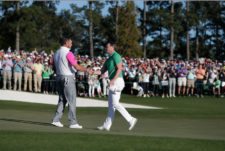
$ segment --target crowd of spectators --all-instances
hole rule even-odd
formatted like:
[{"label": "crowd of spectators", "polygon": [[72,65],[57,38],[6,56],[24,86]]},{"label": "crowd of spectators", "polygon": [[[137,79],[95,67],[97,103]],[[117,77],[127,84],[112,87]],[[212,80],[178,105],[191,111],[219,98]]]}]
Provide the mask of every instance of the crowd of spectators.
[{"label": "crowd of spectators", "polygon": [[34,51],[30,53],[22,51],[18,53],[12,53],[11,51],[7,51],[6,54],[2,49],[0,52],[0,63],[1,77],[1,81],[2,89],[16,90],[20,91],[24,91],[49,93],[49,92],[54,93],[56,92],[56,84],[54,81],[54,73],[52,63],[53,65],[53,58],[52,60],[53,54],[53,53],[49,54],[49,55],[43,51],[43,52],[39,53],[36,51]]},{"label": "crowd of spectators", "polygon": [[224,97],[225,79],[225,62],[214,61],[210,59],[200,58],[202,59],[186,61],[182,60],[167,60],[155,58],[156,59],[128,59],[124,58],[125,66],[125,73],[126,81],[134,83],[132,89],[136,89],[139,93],[138,92],[138,96],[144,96],[142,97],[151,96],[161,96],[162,98],[166,97],[169,98],[179,96],[191,96],[204,97],[204,94],[211,95],[219,96]]},{"label": "crowd of spectators", "polygon": [[[168,60],[156,58],[151,59],[135,58],[123,57],[122,60],[124,69],[123,72],[126,85],[124,92],[130,94],[136,95],[140,97],[148,97],[159,96],[163,98],[170,98],[178,96],[191,96],[204,97],[204,95],[212,95],[220,97],[223,97],[225,93],[225,61],[219,61],[206,58],[201,58],[197,60],[192,60],[188,61],[182,60]],[[30,52],[21,51],[18,53],[9,51],[5,52],[1,49],[0,54],[0,59],[1,81],[2,89],[7,89],[11,90],[37,92],[35,93],[56,94],[57,92],[57,84],[55,80],[56,76],[53,69],[53,51],[49,54],[43,51],[41,52],[34,51]],[[100,97],[108,95],[108,85],[109,81],[108,77],[108,73],[106,73],[102,76],[94,75],[87,75],[83,72],[75,71],[77,90],[78,95],[82,96],[91,97],[99,96]],[[94,70],[100,70],[106,59],[106,57],[96,57],[91,59],[89,56],[77,56],[78,63],[90,67]]]}]

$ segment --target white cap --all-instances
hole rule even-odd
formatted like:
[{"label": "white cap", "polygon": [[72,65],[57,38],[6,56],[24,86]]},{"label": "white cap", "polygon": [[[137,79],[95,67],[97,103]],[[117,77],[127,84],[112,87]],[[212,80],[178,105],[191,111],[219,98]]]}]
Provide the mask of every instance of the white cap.
[{"label": "white cap", "polygon": [[100,57],[99,55],[98,60],[102,60],[101,55]]}]

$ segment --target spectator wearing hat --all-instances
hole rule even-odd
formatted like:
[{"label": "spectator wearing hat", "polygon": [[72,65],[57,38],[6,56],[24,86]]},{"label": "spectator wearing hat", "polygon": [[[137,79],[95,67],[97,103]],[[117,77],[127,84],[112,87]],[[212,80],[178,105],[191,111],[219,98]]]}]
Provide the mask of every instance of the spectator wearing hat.
[{"label": "spectator wearing hat", "polygon": [[[137,75],[135,63],[133,62],[129,70],[128,71],[129,82],[134,83],[132,82],[136,82],[136,79],[135,78]],[[131,85],[132,85],[132,84],[131,83]]]},{"label": "spectator wearing hat", "polygon": [[218,73],[215,67],[209,71],[208,78],[209,86],[211,93],[213,91],[214,83],[215,79],[218,77]]},{"label": "spectator wearing hat", "polygon": [[156,67],[155,66],[153,73],[153,78],[152,82],[153,88],[153,92],[154,94],[152,95],[156,96],[154,95],[158,96],[159,95],[159,91],[160,79],[160,72],[158,72],[158,68]]},{"label": "spectator wearing hat", "polygon": [[194,69],[191,68],[191,66],[188,66],[187,70],[188,68],[187,79],[187,95],[192,96],[194,95],[195,81],[196,77]]},{"label": "spectator wearing hat", "polygon": [[35,62],[34,65],[34,86],[35,92],[41,92],[42,78],[42,73],[44,68],[42,62],[41,64],[41,59],[42,58],[38,57]]},{"label": "spectator wearing hat", "polygon": [[187,77],[186,79],[187,74],[187,70],[185,66],[185,64],[181,64],[181,66],[178,70],[177,72],[178,78],[178,95],[181,95],[181,92],[184,96],[185,94],[186,87],[187,81]]},{"label": "spectator wearing hat", "polygon": [[199,96],[203,97],[203,82],[206,72],[206,70],[204,69],[202,64],[199,64],[198,69],[196,71],[196,80],[197,78],[196,82],[197,96],[198,98]]},{"label": "spectator wearing hat", "polygon": [[148,90],[149,92],[149,88],[150,76],[150,72],[151,71],[147,70],[147,66],[146,69],[143,65],[144,71],[144,73],[142,75],[143,79],[143,83],[144,97],[148,96],[149,98]]},{"label": "spectator wearing hat", "polygon": [[14,90],[17,90],[17,83],[18,85],[18,90],[21,91],[22,78],[22,74],[24,65],[23,59],[22,61],[21,56],[16,56],[14,66]]},{"label": "spectator wearing hat", "polygon": [[11,46],[9,46],[7,50],[8,53],[11,53],[12,49],[11,51]]},{"label": "spectator wearing hat", "polygon": [[7,54],[5,54],[3,58],[2,64],[3,76],[3,89],[5,90],[7,87],[7,82],[8,84],[8,89],[11,90],[11,85],[12,71],[13,63],[11,58],[12,57]]},{"label": "spectator wearing hat", "polygon": [[[77,76],[80,80],[81,77],[82,81],[85,77],[85,72],[78,70],[77,72]],[[85,67],[86,67],[86,65],[83,61],[82,63],[80,62],[79,61],[80,65],[81,65]]]},{"label": "spectator wearing hat", "polygon": [[169,81],[169,77],[167,72],[166,71],[165,69],[163,72],[162,70],[161,79],[162,93],[162,98],[167,97],[168,98],[169,97],[168,90],[169,90],[168,87],[169,83],[168,85]]},{"label": "spectator wearing hat", "polygon": [[[88,76],[88,91],[89,97],[95,97],[95,92],[94,94],[95,88],[95,84],[97,77],[96,75],[90,74]],[[91,70],[94,72],[94,69]]]},{"label": "spectator wearing hat", "polygon": [[221,83],[220,79],[216,77],[213,83],[213,95],[216,96],[217,94],[218,98],[220,96],[221,88]]},{"label": "spectator wearing hat", "polygon": [[44,69],[42,73],[43,85],[43,92],[46,94],[48,94],[49,90],[50,80],[49,82],[51,74],[53,74],[53,71],[49,66],[47,62],[45,62],[44,65]]},{"label": "spectator wearing hat", "polygon": [[26,63],[24,65],[24,91],[27,91],[27,83],[29,83],[28,87],[29,85],[29,91],[32,92],[32,73],[34,69],[34,65],[31,58],[29,56],[26,60]]},{"label": "spectator wearing hat", "polygon": [[132,84],[133,82],[137,82],[136,78],[138,74],[137,75],[137,70],[134,62],[132,62],[132,64],[130,66],[128,72],[127,70],[128,76],[128,86],[130,89],[131,94],[132,92],[132,88],[131,90]]},{"label": "spectator wearing hat", "polygon": [[170,98],[173,97],[177,97],[175,96],[176,88],[176,76],[177,74],[176,73],[175,66],[171,65],[168,70],[169,82],[169,96]]}]

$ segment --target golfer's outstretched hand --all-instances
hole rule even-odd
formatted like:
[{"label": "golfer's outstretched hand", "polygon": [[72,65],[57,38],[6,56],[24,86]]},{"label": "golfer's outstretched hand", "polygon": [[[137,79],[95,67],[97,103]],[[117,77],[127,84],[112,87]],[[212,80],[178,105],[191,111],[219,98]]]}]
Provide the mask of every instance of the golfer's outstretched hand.
[{"label": "golfer's outstretched hand", "polygon": [[100,70],[94,71],[93,75],[94,74],[99,75],[101,75],[101,71]]},{"label": "golfer's outstretched hand", "polygon": [[89,74],[93,74],[94,72],[91,68],[87,68],[88,75]]}]

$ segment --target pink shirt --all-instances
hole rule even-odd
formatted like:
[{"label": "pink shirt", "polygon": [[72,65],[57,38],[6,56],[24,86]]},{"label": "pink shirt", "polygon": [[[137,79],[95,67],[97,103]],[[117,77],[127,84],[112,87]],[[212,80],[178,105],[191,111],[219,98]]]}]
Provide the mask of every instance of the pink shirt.
[{"label": "pink shirt", "polygon": [[203,69],[197,69],[196,74],[197,79],[204,79],[205,74],[205,70]]},{"label": "pink shirt", "polygon": [[71,66],[72,64],[72,66],[77,64],[77,61],[73,53],[71,52],[69,52],[66,57],[68,61],[70,64]]}]

